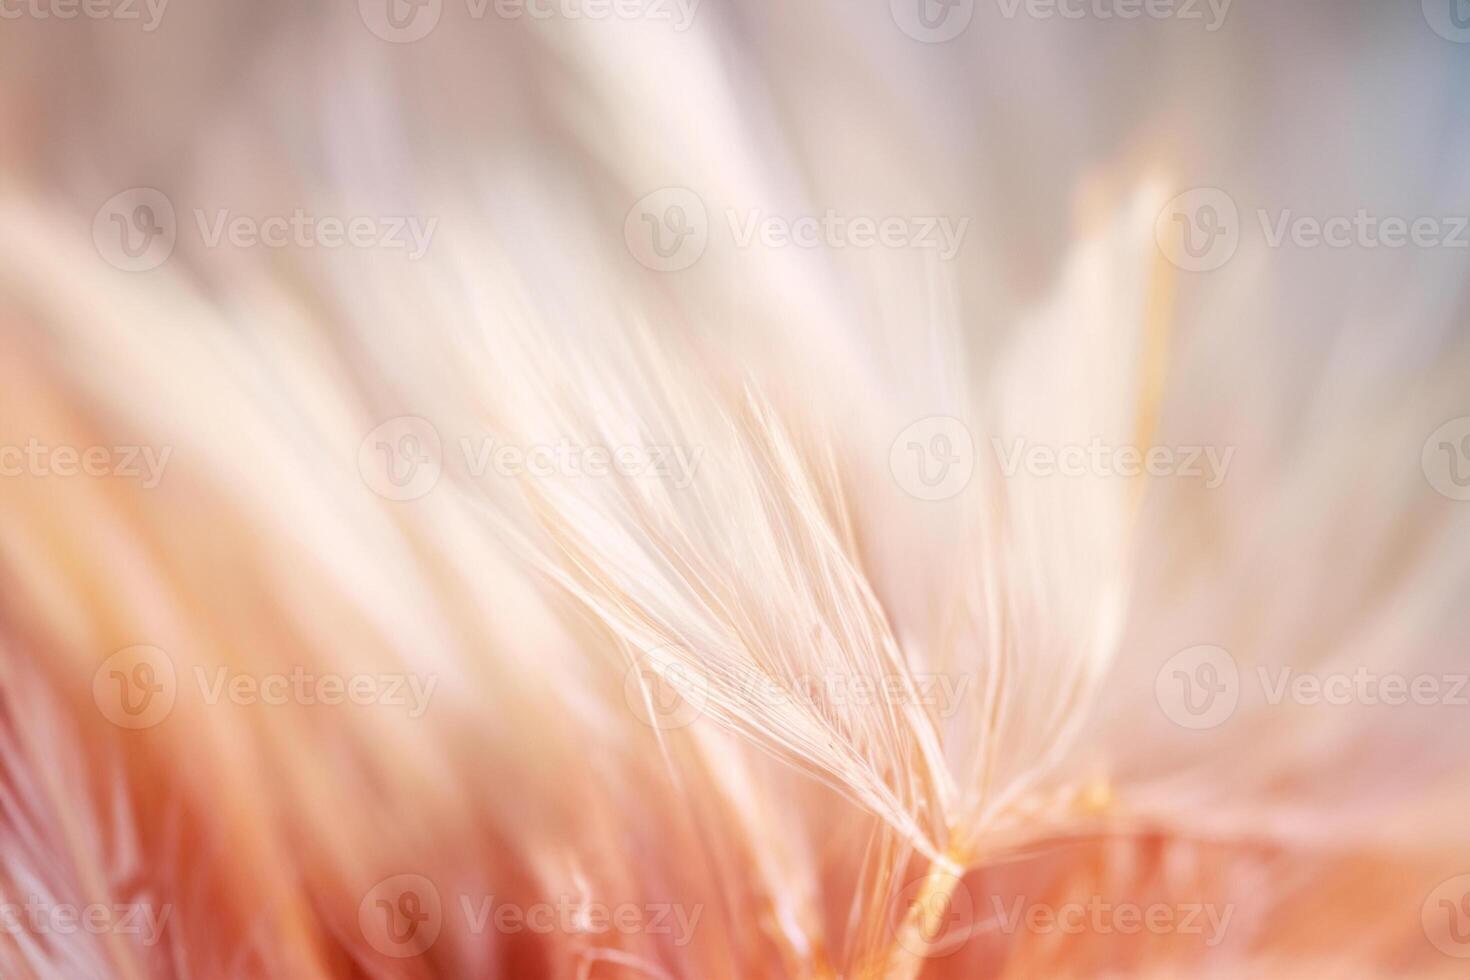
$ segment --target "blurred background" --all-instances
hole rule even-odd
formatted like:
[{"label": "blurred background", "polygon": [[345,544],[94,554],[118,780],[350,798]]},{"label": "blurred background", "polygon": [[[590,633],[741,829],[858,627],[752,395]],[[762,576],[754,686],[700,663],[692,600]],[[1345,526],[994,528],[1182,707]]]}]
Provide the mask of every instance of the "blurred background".
[{"label": "blurred background", "polygon": [[22,977],[453,976],[507,977],[1461,976],[1470,953],[1470,856],[1465,827],[1470,503],[1470,177],[1470,9],[1460,0],[1268,3],[1261,0],[744,0],[260,0],[0,0],[0,973]]}]

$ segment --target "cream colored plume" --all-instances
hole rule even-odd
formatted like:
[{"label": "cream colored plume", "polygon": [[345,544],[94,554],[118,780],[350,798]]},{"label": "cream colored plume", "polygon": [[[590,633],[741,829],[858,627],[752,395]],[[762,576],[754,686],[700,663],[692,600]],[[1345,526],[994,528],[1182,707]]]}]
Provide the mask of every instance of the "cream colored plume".
[{"label": "cream colored plume", "polygon": [[[1416,13],[1238,8],[1209,33],[1181,22],[1049,19],[975,6],[965,32],[935,44],[893,5],[671,4],[693,18],[506,15],[503,4],[431,3],[433,31],[409,41],[362,5],[166,5],[158,30],[25,14],[0,26],[0,447],[146,448],[158,480],[0,474],[0,973],[7,977],[770,978],[1459,976],[1468,891],[1466,712],[1448,691],[1465,672],[1468,504],[1431,473],[1443,425],[1470,415],[1460,253],[1273,246],[1256,213],[1464,213],[1451,102],[1461,51]],[[209,240],[219,213],[414,218],[424,251]],[[1199,272],[1161,246],[1161,217],[1188,188],[1226,188],[1241,221],[1232,259]],[[113,195],[152,187],[173,207],[177,240],[167,260],[134,272],[98,243]],[[954,250],[773,240],[769,226],[833,212],[955,233]],[[682,268],[659,268],[631,237],[641,202],[664,193],[700,221],[703,251]],[[1205,474],[1055,470],[1058,453],[1092,446],[1196,450]],[[1433,704],[1314,700],[1309,684],[1362,677],[1435,683]],[[1172,698],[1198,669],[1234,671],[1228,712],[1203,723]],[[169,691],[167,712],[137,724],[107,701],[132,678]],[[904,467],[937,445],[965,475],[942,494]]]}]

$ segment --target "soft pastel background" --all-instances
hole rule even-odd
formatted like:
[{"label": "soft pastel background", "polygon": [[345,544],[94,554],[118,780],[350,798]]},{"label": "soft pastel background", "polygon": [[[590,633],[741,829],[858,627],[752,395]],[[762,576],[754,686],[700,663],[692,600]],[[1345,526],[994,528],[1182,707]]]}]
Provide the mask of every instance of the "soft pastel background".
[{"label": "soft pastel background", "polygon": [[[393,8],[428,33],[397,44],[381,3],[172,0],[158,18],[55,18],[61,0],[29,0],[0,18],[0,446],[141,447],[169,455],[160,481],[19,471],[0,480],[0,900],[42,907],[42,923],[0,929],[0,972],[15,977],[1462,977],[1470,967],[1470,708],[1447,694],[1469,667],[1470,513],[1452,456],[1470,429],[1469,248],[1270,245],[1257,213],[1452,219],[1470,213],[1470,47],[1445,4],[1242,0],[1197,18],[1038,17],[991,0],[925,11],[969,20],[953,39],[930,44],[903,1],[632,5],[633,17],[475,15],[465,0]],[[1223,479],[1003,473],[992,440],[1061,448],[1094,440],[1233,451]],[[423,256],[375,247],[208,245],[195,213],[294,214],[435,222]],[[739,246],[726,217],[821,215],[968,220],[953,258],[914,247]],[[692,476],[471,473],[460,440],[523,446],[677,447],[699,460]],[[287,672],[434,684],[424,708],[205,697],[219,669],[251,679]],[[1090,901],[1231,910],[1224,931],[1005,928],[1016,899],[1053,909]],[[1446,697],[1427,705],[1272,703],[1256,679],[1280,672],[1434,678]],[[1168,239],[1170,200],[1205,187],[1237,207],[1239,245],[1217,268],[1191,272]],[[752,698],[756,681],[787,689],[809,679],[942,677],[958,692],[943,704]],[[1234,711],[1200,728],[1169,694],[1176,667],[1198,678],[1198,647],[1220,648],[1236,670]],[[113,213],[134,218],[139,187],[169,202],[173,252],[132,272],[107,238]],[[685,269],[649,268],[641,201],[683,201],[707,244]],[[57,929],[58,907],[168,909],[161,934]],[[970,475],[934,501],[904,461],[915,424]],[[578,910],[546,931],[474,925],[463,911],[488,898],[523,909],[550,902]],[[682,911],[690,932],[589,927],[593,903]],[[113,673],[174,688],[136,728],[113,700]],[[407,500],[378,465],[378,442],[441,473]],[[377,911],[418,915],[422,933],[398,933]]]}]

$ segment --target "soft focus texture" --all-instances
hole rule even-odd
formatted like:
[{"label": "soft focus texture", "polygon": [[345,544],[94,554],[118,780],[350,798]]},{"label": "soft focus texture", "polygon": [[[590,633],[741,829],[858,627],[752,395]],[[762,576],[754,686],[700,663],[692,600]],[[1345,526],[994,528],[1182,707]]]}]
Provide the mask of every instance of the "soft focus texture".
[{"label": "soft focus texture", "polygon": [[[468,977],[487,978],[1462,977],[1470,966],[1470,797],[1470,707],[1461,702],[1320,704],[1269,696],[1279,673],[1455,678],[1470,670],[1470,506],[1426,479],[1438,426],[1470,414],[1469,249],[1271,246],[1255,214],[1448,216],[1470,214],[1470,47],[1437,34],[1417,5],[1236,0],[1218,26],[1177,19],[1039,18],[981,2],[960,35],[936,44],[907,35],[889,3],[704,0],[683,25],[651,17],[506,16],[445,0],[428,35],[403,44],[380,37],[381,3],[174,2],[157,22],[21,16],[0,21],[0,444],[167,449],[159,480],[22,473],[0,477],[0,902],[42,905],[50,925],[0,928],[0,975],[19,978]],[[827,213],[968,219],[957,249],[740,245],[748,217]],[[1231,452],[1221,480],[1004,471],[998,460],[1018,438],[1031,445],[1196,446]],[[219,210],[244,215],[416,216],[425,250],[209,243]],[[1222,188],[1240,208],[1240,246],[1218,269],[1183,269],[1160,243],[1160,213],[1190,188]],[[94,235],[110,198],[153,188],[174,207],[177,243],[157,267],[126,272]],[[670,187],[703,203],[708,245],[688,268],[652,269],[637,241],[639,201]],[[417,706],[223,697],[215,679],[290,674],[399,680]],[[1171,711],[1172,657],[1201,646],[1227,651],[1241,678],[1229,718],[1192,728]],[[618,448],[671,463],[638,473],[474,472],[481,444]],[[902,478],[908,427],[939,416],[973,441],[973,475],[939,500]],[[1201,929],[1018,926],[1017,903],[1197,907]],[[159,933],[57,928],[56,907],[167,909]],[[128,681],[173,684],[166,716],[126,728],[106,699]],[[548,930],[475,919],[488,898],[497,906],[561,906]],[[427,492],[391,500],[405,449],[443,471]],[[637,906],[642,924],[626,930],[588,919],[592,907]],[[887,693],[846,698],[860,680]]]}]

